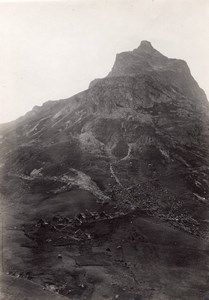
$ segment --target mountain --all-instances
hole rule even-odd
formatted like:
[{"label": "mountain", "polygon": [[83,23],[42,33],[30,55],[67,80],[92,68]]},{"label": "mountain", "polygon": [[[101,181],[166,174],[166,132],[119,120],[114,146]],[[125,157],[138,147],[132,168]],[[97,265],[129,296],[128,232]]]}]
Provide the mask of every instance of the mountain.
[{"label": "mountain", "polygon": [[[0,168],[2,201],[7,227],[13,230],[4,238],[6,247],[4,269],[10,274],[30,274],[31,279],[70,298],[75,296],[80,299],[201,299],[208,296],[208,286],[205,277],[208,270],[207,256],[208,244],[208,217],[209,129],[209,105],[205,94],[193,77],[185,61],[175,59],[171,59],[161,54],[147,41],[142,41],[139,47],[131,51],[118,54],[112,69],[106,77],[92,81],[88,89],[70,98],[57,101],[49,101],[40,106],[36,106],[29,113],[13,122],[1,126]],[[18,263],[13,260],[14,256],[18,257]],[[37,267],[37,263],[41,265],[41,270]]]}]

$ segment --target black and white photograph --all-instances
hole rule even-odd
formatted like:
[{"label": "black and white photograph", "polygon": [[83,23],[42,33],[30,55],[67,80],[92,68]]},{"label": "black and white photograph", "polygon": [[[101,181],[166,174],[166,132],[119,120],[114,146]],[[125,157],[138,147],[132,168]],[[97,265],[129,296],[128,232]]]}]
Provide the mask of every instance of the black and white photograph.
[{"label": "black and white photograph", "polygon": [[209,300],[209,85],[209,0],[0,0],[0,300]]}]

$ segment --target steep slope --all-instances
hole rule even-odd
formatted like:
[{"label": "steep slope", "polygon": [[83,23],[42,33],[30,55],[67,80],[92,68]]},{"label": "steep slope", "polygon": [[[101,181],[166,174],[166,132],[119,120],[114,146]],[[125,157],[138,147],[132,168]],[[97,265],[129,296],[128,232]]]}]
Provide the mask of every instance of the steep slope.
[{"label": "steep slope", "polygon": [[[24,231],[30,240],[36,241],[44,257],[51,247],[46,246],[45,241],[49,240],[55,244],[62,235],[50,234],[47,225],[42,239],[38,238],[34,227],[37,220],[44,217],[50,223],[56,214],[61,215],[60,227],[64,226],[63,216],[69,218],[71,223],[77,213],[89,211],[97,211],[95,226],[83,220],[80,225],[74,224],[73,230],[82,230],[91,236],[90,246],[79,252],[86,264],[95,265],[95,260],[101,264],[103,269],[97,269],[103,279],[99,283],[93,280],[92,291],[87,283],[86,294],[75,289],[75,293],[82,299],[104,299],[100,290],[104,284],[107,295],[117,294],[120,298],[137,297],[137,286],[141,286],[140,294],[146,299],[176,299],[174,289],[180,286],[175,273],[181,263],[195,272],[197,277],[183,284],[180,299],[199,299],[200,288],[203,297],[207,290],[204,282],[194,290],[207,268],[204,262],[206,258],[204,252],[207,248],[208,224],[209,123],[208,118],[209,106],[206,96],[192,76],[186,63],[182,60],[170,59],[155,50],[149,42],[143,41],[137,49],[117,55],[114,66],[106,78],[94,80],[86,91],[64,100],[46,102],[42,107],[34,107],[32,111],[15,121],[0,128],[1,140],[1,191],[6,200],[2,200],[8,215],[7,225],[24,226]],[[113,263],[123,242],[122,264],[130,262],[129,270]],[[21,258],[20,240],[25,245],[25,238],[20,230],[20,236],[12,238],[17,247],[17,256]],[[166,260],[159,259],[165,251],[165,241],[168,248],[176,244],[176,252],[169,251]],[[12,261],[6,254],[6,270],[21,269],[19,265],[15,266]],[[152,266],[147,262],[143,253],[137,256],[139,246],[150,254]],[[33,267],[34,254],[27,253],[28,257],[25,269]],[[56,276],[57,266],[52,256],[49,264],[55,268],[50,276],[60,282]],[[160,284],[156,278],[152,278],[152,273],[156,274],[160,269],[164,288],[159,288]],[[44,276],[38,276],[43,285],[48,268],[46,257],[43,261]],[[174,287],[169,289],[169,282],[165,283],[171,263],[174,269],[170,273],[170,280],[174,282]],[[108,271],[118,288],[110,288],[106,275]],[[182,253],[184,247],[190,249],[192,261]],[[111,249],[111,263],[107,265],[106,249]],[[117,277],[114,272],[125,272],[127,279]],[[133,276],[135,282],[130,290],[126,285]],[[146,268],[150,269],[144,282],[140,281]],[[195,270],[195,261],[199,261],[201,271]],[[71,285],[78,284],[80,274],[76,280],[71,278]],[[66,275],[64,267],[58,264],[60,272]],[[70,260],[65,248],[64,253],[66,261]],[[75,236],[82,243],[86,244],[81,236]],[[75,257],[77,250],[70,250]],[[70,269],[75,267],[71,260]],[[124,231],[124,240],[122,236],[122,227]],[[149,246],[143,246],[148,240]],[[32,277],[37,277],[36,270]],[[66,296],[66,289],[61,290]],[[146,265],[141,265],[144,259]],[[90,271],[85,269],[86,275]],[[8,205],[14,208],[9,210]],[[154,241],[159,236],[159,241]],[[53,226],[57,226],[56,220]]]}]

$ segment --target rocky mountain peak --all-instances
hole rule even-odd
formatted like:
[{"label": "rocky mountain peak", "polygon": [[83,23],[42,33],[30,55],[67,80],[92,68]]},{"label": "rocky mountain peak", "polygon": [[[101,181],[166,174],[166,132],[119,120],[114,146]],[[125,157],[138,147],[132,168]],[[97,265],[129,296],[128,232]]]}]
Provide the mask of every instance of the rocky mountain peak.
[{"label": "rocky mountain peak", "polygon": [[108,77],[119,76],[133,75],[145,73],[145,72],[155,70],[160,70],[169,68],[169,69],[173,67],[179,60],[171,59],[165,56],[155,49],[149,41],[144,40],[140,43],[139,47],[132,51],[124,52],[117,54],[115,62],[111,71],[108,75]]},{"label": "rocky mountain peak", "polygon": [[151,42],[145,40],[141,41],[141,42],[138,48],[137,49],[144,52],[150,52],[154,50],[155,50],[152,45]]},{"label": "rocky mountain peak", "polygon": [[152,46],[151,42],[144,40],[142,40],[138,48],[135,49],[131,52],[135,55],[136,55],[140,56],[138,58],[146,60],[159,58],[164,59],[164,62],[169,60],[166,56],[161,53]]},{"label": "rocky mountain peak", "polygon": [[[199,87],[196,81],[192,76],[189,68],[187,64],[184,60],[179,59],[169,58],[161,53],[153,47],[149,41],[144,40],[140,43],[139,47],[131,51],[122,52],[116,55],[115,61],[111,71],[105,78],[100,79],[96,79],[91,82],[89,86],[91,88],[96,86],[100,87],[107,84],[113,84],[113,82],[120,80],[125,80],[127,85],[127,80],[131,81],[130,80],[134,78],[148,78],[152,81],[154,80],[155,84],[159,82],[163,83],[168,86],[173,86],[175,87],[184,94],[186,93],[189,99],[197,99],[205,103],[205,96],[203,91]],[[143,100],[147,103],[147,98]]]}]

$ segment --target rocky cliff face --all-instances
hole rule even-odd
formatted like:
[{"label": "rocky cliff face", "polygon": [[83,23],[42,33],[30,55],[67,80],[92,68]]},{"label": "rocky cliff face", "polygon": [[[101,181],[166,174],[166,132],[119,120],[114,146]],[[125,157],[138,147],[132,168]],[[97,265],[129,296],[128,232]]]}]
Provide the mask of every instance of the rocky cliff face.
[{"label": "rocky cliff face", "polygon": [[[15,121],[1,127],[1,193],[13,203],[17,198],[20,206],[26,208],[25,203],[29,201],[36,206],[35,213],[31,212],[25,217],[25,223],[35,220],[39,214],[43,216],[48,213],[40,207],[48,203],[50,218],[56,212],[51,209],[50,199],[75,191],[84,191],[91,194],[96,203],[110,208],[114,206],[118,212],[124,210],[128,212],[143,210],[146,214],[171,225],[182,232],[186,232],[202,239],[207,237],[208,204],[209,140],[209,125],[208,118],[209,106],[204,92],[193,78],[186,63],[182,60],[170,59],[155,50],[149,42],[143,41],[138,48],[132,51],[118,54],[114,66],[106,78],[94,80],[86,91],[64,100],[47,102],[40,107],[34,107],[32,111]],[[159,298],[144,298],[148,299],[161,299]],[[40,206],[36,207],[37,200]]]}]

